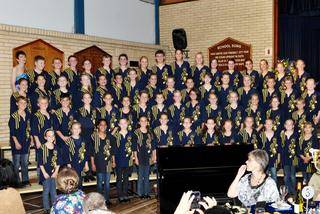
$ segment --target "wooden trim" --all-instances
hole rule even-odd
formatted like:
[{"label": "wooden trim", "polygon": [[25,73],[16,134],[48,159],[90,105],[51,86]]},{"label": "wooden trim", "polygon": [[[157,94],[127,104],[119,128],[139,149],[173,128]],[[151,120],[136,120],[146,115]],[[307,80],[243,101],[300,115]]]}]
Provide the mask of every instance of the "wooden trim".
[{"label": "wooden trim", "polygon": [[278,1],[280,0],[274,0],[273,3],[273,60],[272,58],[273,62],[274,65],[278,58],[279,38],[279,34],[278,30],[279,24],[279,3]]},{"label": "wooden trim", "polygon": [[63,54],[64,52],[54,46],[47,42],[41,39],[36,39],[38,40],[35,40],[20,46],[14,48],[13,51],[14,52],[25,47],[26,46],[28,46],[38,42],[40,42],[48,46],[49,46],[59,52]]},{"label": "wooden trim", "polygon": [[197,0],[160,0],[160,6],[174,4],[180,3],[184,3],[194,1],[199,1]]}]

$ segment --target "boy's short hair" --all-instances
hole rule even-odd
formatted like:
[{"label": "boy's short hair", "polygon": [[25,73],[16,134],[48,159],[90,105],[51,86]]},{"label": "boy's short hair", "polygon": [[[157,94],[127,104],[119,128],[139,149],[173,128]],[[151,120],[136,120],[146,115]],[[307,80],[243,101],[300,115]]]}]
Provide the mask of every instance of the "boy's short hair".
[{"label": "boy's short hair", "polygon": [[68,63],[70,59],[73,58],[77,59],[78,58],[74,55],[70,55],[67,60],[68,60]]},{"label": "boy's short hair", "polygon": [[69,93],[64,93],[62,92],[60,96],[60,100],[65,99],[63,98],[67,98],[70,99],[71,97]]},{"label": "boy's short hair", "polygon": [[27,98],[23,96],[18,96],[16,100],[16,103],[21,102],[19,101],[24,100],[26,102],[27,102]]},{"label": "boy's short hair", "polygon": [[34,62],[36,62],[41,61],[39,60],[45,61],[45,58],[43,56],[39,55],[38,55],[34,57]]},{"label": "boy's short hair", "polygon": [[42,100],[46,100],[48,103],[49,101],[48,97],[44,96],[40,96],[37,101],[38,103]]},{"label": "boy's short hair", "polygon": [[128,59],[128,55],[124,53],[123,53],[119,55],[118,59],[119,61],[121,57],[125,57],[127,61]]},{"label": "boy's short hair", "polygon": [[163,54],[161,55],[165,56],[165,52],[161,49],[160,49],[155,52],[155,56],[158,54]]}]

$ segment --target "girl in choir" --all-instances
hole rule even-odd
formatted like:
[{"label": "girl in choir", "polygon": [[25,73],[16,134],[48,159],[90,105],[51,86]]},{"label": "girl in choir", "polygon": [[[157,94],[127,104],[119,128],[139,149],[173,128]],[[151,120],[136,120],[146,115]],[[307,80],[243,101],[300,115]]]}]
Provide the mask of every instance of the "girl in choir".
[{"label": "girl in choir", "polygon": [[246,108],[244,113],[245,117],[247,117],[249,116],[254,118],[254,128],[259,132],[263,127],[263,125],[265,121],[265,112],[263,108],[259,105],[259,95],[257,94],[253,94],[249,102],[249,106]]},{"label": "girl in choir", "polygon": [[182,130],[178,132],[175,136],[175,145],[179,145],[187,147],[192,146],[198,145],[200,144],[200,140],[199,137],[196,132],[191,129],[192,125],[192,118],[190,117],[184,117],[182,125],[183,126]]},{"label": "girl in choir", "polygon": [[220,145],[227,145],[238,144],[238,138],[237,134],[234,130],[233,128],[233,124],[231,120],[227,119],[228,120],[225,120],[223,124],[222,129],[219,135],[219,141]]},{"label": "girl in choir", "polygon": [[160,125],[159,120],[161,114],[163,113],[167,113],[168,111],[168,110],[165,104],[164,106],[164,101],[165,101],[164,97],[162,93],[157,93],[156,96],[156,105],[153,105],[151,108],[151,127],[154,128]]},{"label": "girl in choir", "polygon": [[274,77],[270,76],[266,78],[266,88],[262,89],[261,94],[262,92],[262,105],[264,109],[264,110],[268,110],[271,102],[271,98],[275,96],[280,97],[280,96],[276,88],[275,89],[276,82]]},{"label": "girl in choir", "polygon": [[238,88],[237,91],[237,92],[239,96],[240,104],[243,108],[247,108],[249,103],[249,101],[251,97],[254,93],[257,93],[257,91],[256,89],[251,86],[253,86],[252,82],[252,78],[248,75],[244,75],[243,78],[243,86]]},{"label": "girl in choir", "polygon": [[261,149],[265,150],[268,154],[269,158],[269,169],[268,169],[271,175],[271,179],[272,177],[276,183],[277,181],[277,171],[280,158],[280,154],[281,148],[280,141],[273,129],[273,120],[271,119],[266,119],[264,127],[264,129],[260,134],[258,148]]},{"label": "girl in choir", "polygon": [[138,103],[135,105],[133,107],[134,118],[133,119],[135,125],[136,125],[138,121],[141,116],[145,116],[150,120],[149,118],[151,118],[151,108],[148,102],[149,100],[149,96],[147,92],[148,91],[140,91],[139,96]]},{"label": "girl in choir", "polygon": [[145,90],[148,92],[150,101],[149,101],[151,105],[154,105],[155,103],[155,94],[159,93],[161,89],[157,88],[157,75],[155,74],[151,73],[149,79],[149,81],[147,85]]},{"label": "girl in choir", "polygon": [[292,117],[292,113],[294,112],[295,108],[295,102],[298,97],[298,94],[294,88],[293,90],[293,80],[292,76],[285,76],[283,80],[283,87],[284,85],[282,92],[280,93],[281,97],[280,99],[281,105],[281,107],[285,115],[285,118],[288,119]]},{"label": "girl in choir", "polygon": [[211,85],[216,88],[220,86],[221,83],[220,82],[222,76],[222,72],[219,70],[218,69],[218,60],[215,58],[213,58],[210,63],[210,72],[212,77],[211,84]]},{"label": "girl in choir", "polygon": [[125,202],[129,201],[128,193],[129,177],[131,173],[133,162],[134,154],[136,147],[135,143],[133,140],[133,136],[132,132],[128,131],[128,120],[122,117],[119,121],[119,129],[113,134],[113,138],[112,145],[114,145],[114,151],[116,166],[116,184],[119,202]]},{"label": "girl in choir", "polygon": [[100,76],[102,75],[106,77],[107,83],[107,84],[111,84],[113,82],[114,72],[111,67],[112,61],[112,57],[109,55],[103,55],[102,58],[102,62],[103,66],[97,69],[97,71],[95,73],[95,78],[97,82]]},{"label": "girl in choir", "polygon": [[[10,138],[10,142],[12,154],[12,158],[15,170],[18,177],[18,182],[23,186],[29,184],[28,165],[28,159],[29,161],[28,155],[30,147],[30,144],[32,140],[30,133],[30,123],[31,117],[30,113],[27,109],[27,101],[26,97],[18,96],[16,105],[18,106],[18,110],[11,114],[9,120]],[[21,167],[21,180],[19,174],[19,168]]]},{"label": "girl in choir", "polygon": [[126,118],[128,121],[128,129],[129,131],[133,131],[134,126],[135,128],[134,119],[134,114],[132,110],[131,109],[131,102],[129,97],[128,96],[124,96],[122,100],[122,108],[119,109],[119,117],[122,118]]},{"label": "girl in choir", "polygon": [[93,88],[91,79],[92,77],[85,73],[82,73],[80,77],[80,88],[76,91],[72,97],[72,107],[75,111],[79,109],[82,105],[83,107],[83,103],[81,99],[78,99],[82,97],[84,93],[90,93],[92,97],[93,92]]},{"label": "girl in choir", "polygon": [[228,99],[229,103],[225,108],[224,114],[221,116],[223,116],[223,120],[228,120],[226,119],[233,120],[234,122],[233,127],[234,131],[239,132],[240,129],[244,118],[243,108],[238,103],[238,95],[236,92],[232,91],[231,91],[228,96]]},{"label": "girl in choir", "polygon": [[218,105],[218,99],[216,95],[212,90],[209,94],[208,99],[208,104],[201,109],[201,119],[202,121],[206,121],[209,118],[214,118],[217,129],[220,129],[222,120],[222,113],[221,109]]},{"label": "girl in choir", "polygon": [[15,55],[15,58],[17,62],[17,64],[14,68],[13,66],[11,77],[11,88],[13,93],[17,92],[19,89],[19,80],[22,79],[28,79],[27,70],[26,65],[25,67],[26,61],[26,56],[25,52],[21,51],[17,51]]},{"label": "girl in choir", "polygon": [[152,70],[148,69],[148,58],[146,56],[142,56],[141,58],[140,56],[139,65],[138,74],[139,84],[141,88],[142,89],[143,89],[147,86],[149,79],[150,76],[152,72]]},{"label": "girl in choir", "polygon": [[200,95],[201,100],[207,100],[208,98],[209,93],[212,91],[214,91],[214,88],[212,84],[211,85],[212,79],[211,73],[207,73],[205,75],[204,74],[203,85],[199,87]]},{"label": "girl in choir", "polygon": [[94,132],[91,137],[92,142],[91,147],[91,153],[90,151],[92,170],[97,173],[97,191],[102,194],[103,194],[107,205],[111,205],[109,193],[110,191],[110,180],[112,168],[115,168],[115,161],[114,150],[113,146],[111,142],[111,136],[107,129],[107,123],[105,119],[100,119],[97,123],[97,131]]},{"label": "girl in choir", "polygon": [[59,171],[60,163],[60,159],[59,155],[57,148],[55,144],[55,135],[53,130],[49,129],[44,133],[46,142],[40,147],[39,152],[39,156],[38,163],[40,167],[39,182],[42,184],[43,188],[42,196],[43,200],[43,205],[45,213],[50,213],[50,208],[49,197],[50,195],[51,206],[55,202],[56,196],[56,179]]},{"label": "girl in choir", "polygon": [[241,144],[251,144],[255,147],[253,148],[256,149],[258,148],[258,140],[259,136],[258,132],[254,129],[254,118],[249,116],[244,119],[244,123],[243,128],[239,131],[238,136],[238,142]]},{"label": "girl in choir", "polygon": [[114,77],[114,82],[110,88],[110,93],[111,93],[114,100],[114,104],[115,104],[119,107],[121,107],[121,101],[124,96],[127,96],[126,89],[123,82],[123,77],[120,73],[116,73]]},{"label": "girl in choir", "polygon": [[299,140],[299,148],[300,166],[303,176],[303,185],[306,185],[311,177],[312,173],[314,173],[314,165],[311,160],[312,158],[310,155],[310,150],[311,148],[315,149],[319,149],[319,145],[317,139],[317,138],[313,131],[314,130],[313,126],[311,122],[306,122],[304,126],[303,134],[301,136]]},{"label": "girl in choir", "polygon": [[240,87],[242,83],[242,76],[240,72],[239,71],[235,69],[235,60],[233,59],[229,59],[228,62],[228,69],[223,73],[228,73],[230,76],[230,84],[235,90],[239,88],[237,87]]},{"label": "girl in choir", "polygon": [[285,78],[287,75],[286,70],[285,72],[285,67],[284,63],[280,61],[281,62],[276,63],[275,80],[276,78],[276,87],[280,93],[284,90],[284,82]]},{"label": "girl in choir", "polygon": [[51,106],[53,110],[57,109],[61,107],[60,103],[60,99],[62,94],[66,94],[70,92],[68,89],[68,81],[66,77],[62,75],[58,77],[57,82],[57,87],[59,87],[52,92],[51,102]]},{"label": "girl in choir", "polygon": [[165,63],[165,52],[162,50],[157,50],[155,53],[155,59],[156,63],[154,67],[153,65],[152,72],[156,74],[157,74],[157,87],[161,90],[165,88],[166,83],[167,79],[169,76],[173,76],[173,71],[171,70],[171,66]]},{"label": "girl in choir", "polygon": [[100,108],[104,105],[103,100],[103,96],[107,91],[108,90],[106,86],[107,84],[107,79],[105,75],[101,74],[102,75],[96,76],[97,80],[98,86],[95,91],[94,90],[93,97],[92,106],[96,108]]},{"label": "girl in choir", "polygon": [[163,91],[162,89],[162,93],[163,95],[165,100],[164,101],[165,105],[168,106],[172,105],[174,103],[173,98],[173,94],[175,90],[175,81],[173,76],[169,76],[167,79],[166,83],[166,87]]},{"label": "girl in choir", "polygon": [[275,76],[273,72],[269,71],[269,67],[268,62],[266,59],[261,59],[259,63],[260,71],[259,79],[258,90],[260,91],[267,88],[267,79],[268,77],[272,77],[274,78]]},{"label": "girl in choir", "polygon": [[[40,74],[36,77],[36,82],[37,86],[33,92],[29,94],[31,102],[32,113],[34,113],[38,110],[37,101],[39,97],[47,97],[49,101],[49,104],[50,104],[50,100],[51,96],[51,91],[49,91],[45,88],[46,84],[46,80],[44,75]],[[50,105],[48,110],[50,111],[51,109]]]},{"label": "girl in choir", "polygon": [[284,172],[284,182],[288,189],[290,195],[295,195],[296,191],[295,192],[296,182],[296,170],[298,166],[298,162],[299,156],[298,157],[299,145],[299,136],[297,132],[294,132],[294,121],[291,119],[289,119],[285,121],[284,128],[280,135],[281,145],[281,155],[282,159],[281,160]]},{"label": "girl in choir", "polygon": [[302,59],[298,59],[297,61],[296,59],[295,66],[296,68],[294,78],[295,83],[294,84],[296,90],[301,94],[304,92],[306,85],[306,80],[311,76],[305,70],[305,63]]},{"label": "girl in choir", "polygon": [[21,96],[26,98],[27,100],[27,109],[31,114],[31,103],[30,98],[29,98],[27,93],[28,89],[28,80],[23,78],[22,78],[18,80],[18,82],[19,88],[14,92],[12,94],[10,98],[10,114],[11,114],[18,110],[16,103],[17,103],[17,98]]},{"label": "girl in choir", "polygon": [[294,122],[295,129],[295,133],[296,131],[300,136],[303,132],[304,126],[306,122],[308,122],[307,114],[305,110],[305,100],[301,97],[296,100],[296,108],[297,110],[292,113],[292,118]]},{"label": "girl in choir", "polygon": [[204,65],[204,57],[202,53],[203,52],[197,52],[195,56],[195,63],[191,68],[191,75],[193,78],[195,85],[196,88],[199,88],[200,85],[202,85],[202,81],[204,76],[206,73],[210,73],[210,70],[208,66]]},{"label": "girl in choir", "polygon": [[220,145],[219,140],[219,135],[217,133],[216,128],[216,124],[214,118],[209,117],[206,121],[205,124],[205,130],[202,135],[202,139],[201,137],[202,142],[201,143],[208,146]]},{"label": "girl in choir", "polygon": [[134,131],[134,139],[136,147],[134,154],[135,158],[135,163],[138,167],[138,184],[137,186],[139,198],[150,198],[149,192],[150,186],[149,178],[150,172],[150,163],[153,164],[156,162],[155,156],[156,152],[155,147],[153,140],[153,136],[148,126],[148,120],[146,116],[141,116],[139,119],[139,128]]},{"label": "girl in choir", "polygon": [[129,59],[128,61],[128,55],[124,53],[121,54],[120,54],[118,58],[119,65],[120,66],[115,69],[115,74],[119,74],[122,75],[122,78],[125,79],[127,78],[127,72]]},{"label": "girl in choir", "polygon": [[82,174],[83,172],[87,172],[89,169],[88,165],[89,151],[89,144],[85,142],[85,141],[81,136],[81,124],[76,121],[72,123],[70,130],[71,132],[71,136],[66,140],[67,150],[63,150],[64,156],[68,157],[68,167],[72,167],[77,173],[79,177],[79,189],[82,189]]},{"label": "girl in choir", "polygon": [[248,75],[249,75],[251,79],[252,85],[254,88],[258,89],[259,79],[259,72],[253,69],[253,63],[252,59],[246,59],[244,63],[245,67],[245,73],[243,74]]},{"label": "girl in choir", "polygon": [[272,119],[273,121],[273,130],[278,134],[279,134],[283,127],[284,121],[284,113],[280,107],[280,105],[279,98],[275,96],[271,98],[270,103],[270,109],[266,111],[266,119]]},{"label": "girl in choir", "polygon": [[62,62],[60,58],[54,58],[52,62],[52,64],[53,70],[47,73],[48,75],[49,88],[48,89],[52,91],[58,88],[57,82],[59,77],[61,76],[62,70]]},{"label": "girl in choir", "polygon": [[227,106],[228,102],[227,98],[231,90],[232,92],[233,90],[233,89],[230,85],[230,75],[227,73],[223,73],[221,79],[221,85],[216,88],[216,93],[218,97],[219,103],[219,105],[221,108],[225,108]]},{"label": "girl in choir", "polygon": [[130,98],[131,103],[133,103],[133,105],[138,103],[138,100],[140,88],[138,81],[138,77],[137,72],[134,68],[128,68],[128,81],[124,81],[126,82],[124,84],[127,96],[131,97]]},{"label": "girl in choir", "polygon": [[182,97],[182,101],[184,104],[190,101],[189,93],[191,89],[193,89],[195,85],[194,82],[193,78],[192,77],[188,77],[185,84],[186,88],[185,88],[181,90],[180,89]]},{"label": "girl in choir", "polygon": [[80,72],[78,72],[77,68],[78,60],[76,56],[74,55],[70,55],[68,58],[68,63],[69,67],[65,69],[62,73],[62,75],[66,77],[69,83],[69,87],[71,92],[74,93],[77,91],[80,84]]},{"label": "girl in choir", "polygon": [[175,103],[168,107],[169,116],[171,124],[169,124],[173,127],[174,131],[175,132],[180,131],[182,127],[183,118],[184,118],[186,114],[186,110],[185,106],[182,102],[182,98],[181,93],[178,89],[174,93],[174,98],[173,96],[174,102]]},{"label": "girl in choir", "polygon": [[198,99],[199,95],[198,91],[196,89],[192,89],[189,93],[190,101],[185,105],[186,109],[186,115],[192,118],[192,130],[195,131],[199,136],[201,133],[201,127],[202,123],[201,118],[201,109],[203,108],[201,103],[200,103]]},{"label": "girl in choir", "polygon": [[161,147],[164,146],[172,146],[174,142],[174,134],[172,128],[168,125],[169,121],[169,119],[168,114],[164,113],[161,113],[159,119],[159,121],[160,125],[153,129],[154,135],[154,139],[153,137],[154,143],[154,145],[157,146]]},{"label": "girl in choir", "polygon": [[176,49],[175,52],[175,60],[171,65],[174,76],[175,84],[175,88],[181,90],[186,87],[185,86],[186,79],[190,76],[191,72],[189,63],[186,61],[184,61],[183,55],[183,51],[180,49]]},{"label": "girl in choir", "polygon": [[113,132],[117,125],[119,115],[119,111],[118,108],[113,105],[113,98],[110,92],[106,92],[103,97],[103,100],[105,105],[97,110],[97,120],[104,119],[107,121],[107,127],[109,128],[109,132]]}]

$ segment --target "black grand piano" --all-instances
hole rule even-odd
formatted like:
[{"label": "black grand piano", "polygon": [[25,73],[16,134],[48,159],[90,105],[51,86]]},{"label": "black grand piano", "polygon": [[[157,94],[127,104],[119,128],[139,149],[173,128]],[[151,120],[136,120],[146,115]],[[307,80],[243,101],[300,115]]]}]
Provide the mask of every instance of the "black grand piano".
[{"label": "black grand piano", "polygon": [[200,191],[202,195],[207,195],[214,196],[218,199],[222,200],[227,198],[226,194],[229,186],[233,180],[239,167],[247,161],[247,154],[254,149],[252,145],[232,145],[228,146],[220,146],[180,147],[171,147],[157,148],[158,178],[160,205],[160,213],[173,213],[178,204],[183,192],[190,190],[196,191]]}]

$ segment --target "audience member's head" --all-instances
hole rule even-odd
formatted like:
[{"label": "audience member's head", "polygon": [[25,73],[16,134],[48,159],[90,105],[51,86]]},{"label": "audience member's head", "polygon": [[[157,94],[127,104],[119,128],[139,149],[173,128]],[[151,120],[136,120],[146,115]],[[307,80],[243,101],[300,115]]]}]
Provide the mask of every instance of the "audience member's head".
[{"label": "audience member's head", "polygon": [[104,196],[99,193],[95,192],[88,193],[84,201],[84,205],[85,213],[112,213],[112,212],[108,210],[105,204],[105,200]]},{"label": "audience member's head", "polygon": [[68,168],[66,167],[59,172],[57,178],[57,188],[62,192],[68,194],[72,193],[78,190],[79,178],[75,170],[70,168]]},{"label": "audience member's head", "polygon": [[0,162],[0,190],[9,187],[16,187],[18,182],[16,172],[15,172],[13,163],[10,160],[6,159],[1,159]]},{"label": "audience member's head", "polygon": [[210,208],[205,211],[205,214],[231,214],[232,212],[228,209],[224,207],[219,206],[215,206],[215,207]]}]

